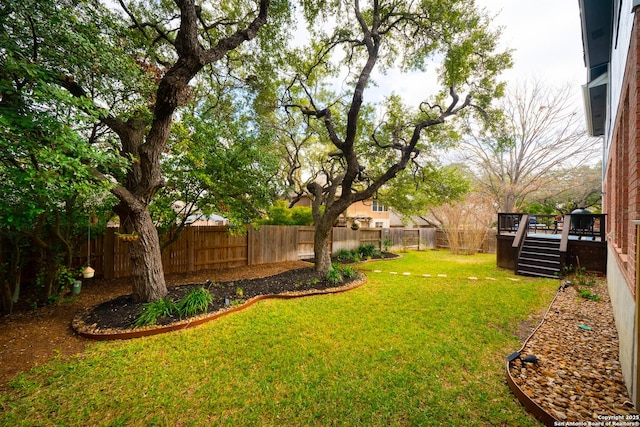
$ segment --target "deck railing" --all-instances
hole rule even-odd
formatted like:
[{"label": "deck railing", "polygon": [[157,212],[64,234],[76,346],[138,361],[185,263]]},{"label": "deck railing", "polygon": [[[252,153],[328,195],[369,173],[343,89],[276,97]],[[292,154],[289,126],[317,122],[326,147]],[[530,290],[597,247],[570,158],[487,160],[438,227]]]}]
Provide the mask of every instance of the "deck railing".
[{"label": "deck railing", "polygon": [[577,214],[560,216],[550,215],[535,215],[519,213],[498,213],[498,235],[509,234],[516,234],[522,227],[524,222],[525,228],[524,235],[531,234],[554,234],[561,235],[565,234],[571,238],[582,240],[605,241],[606,219],[606,214]]}]

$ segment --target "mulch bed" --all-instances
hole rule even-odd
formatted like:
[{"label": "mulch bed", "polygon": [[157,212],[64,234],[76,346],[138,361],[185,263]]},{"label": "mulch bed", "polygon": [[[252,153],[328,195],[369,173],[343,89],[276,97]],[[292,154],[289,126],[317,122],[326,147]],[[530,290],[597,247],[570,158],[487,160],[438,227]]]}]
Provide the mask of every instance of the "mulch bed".
[{"label": "mulch bed", "polygon": [[[303,294],[348,286],[362,277],[360,275],[350,279],[346,279],[339,285],[329,282],[326,278],[321,276],[311,267],[306,267],[287,271],[267,277],[221,282],[213,282],[197,283],[174,286],[168,288],[168,297],[174,301],[178,301],[194,289],[204,287],[213,295],[213,303],[209,305],[208,310],[204,315],[219,312],[231,306],[238,306],[255,297],[263,295],[276,295],[298,293]],[[143,303],[134,301],[130,293],[102,303],[86,311],[79,313],[73,321],[74,328],[80,332],[95,333],[131,331],[135,329],[135,321],[143,309]],[[160,327],[173,324],[185,320],[175,317],[162,317],[157,320],[155,327]]]},{"label": "mulch bed", "polygon": [[600,281],[590,290],[600,297],[601,301],[591,301],[581,297],[574,286],[561,288],[539,327],[529,338],[522,349],[522,357],[536,355],[538,363],[524,363],[518,358],[510,364],[509,371],[516,385],[540,407],[560,423],[592,423],[596,425],[606,419],[632,421],[631,425],[639,425],[638,413],[631,403],[624,382],[618,357],[618,338],[611,304],[605,279]]}]

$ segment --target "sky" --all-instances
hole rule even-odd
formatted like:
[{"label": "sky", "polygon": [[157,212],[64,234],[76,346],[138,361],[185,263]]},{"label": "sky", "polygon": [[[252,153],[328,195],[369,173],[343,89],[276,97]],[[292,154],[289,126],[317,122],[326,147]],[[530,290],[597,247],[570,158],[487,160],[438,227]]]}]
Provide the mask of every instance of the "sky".
[{"label": "sky", "polygon": [[[500,47],[512,49],[514,67],[504,73],[503,77],[510,85],[526,79],[536,78],[546,82],[551,86],[560,86],[570,83],[575,89],[576,102],[582,102],[580,86],[586,83],[587,74],[583,57],[579,9],[577,0],[476,0],[477,6],[486,9],[490,16],[495,16],[493,23],[504,28]],[[392,72],[389,76],[376,78],[380,86],[380,93],[371,94],[375,97],[388,94],[390,90],[400,94],[411,105],[418,105],[424,92],[416,91],[416,87],[435,84],[423,75],[402,75]]]},{"label": "sky", "polygon": [[498,13],[494,23],[504,27],[503,42],[504,46],[514,49],[514,68],[504,74],[508,81],[535,76],[555,84],[571,83],[576,85],[578,93],[580,85],[586,83],[586,69],[584,64],[578,0],[477,0],[478,5],[487,9],[490,14]]}]

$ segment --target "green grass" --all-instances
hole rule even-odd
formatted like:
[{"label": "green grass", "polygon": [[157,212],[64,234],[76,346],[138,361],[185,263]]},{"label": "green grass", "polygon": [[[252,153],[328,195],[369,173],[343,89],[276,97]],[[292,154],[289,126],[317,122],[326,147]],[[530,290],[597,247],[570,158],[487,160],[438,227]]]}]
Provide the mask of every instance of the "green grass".
[{"label": "green grass", "polygon": [[[495,256],[477,255],[462,258],[442,251],[406,252],[400,260],[364,263],[369,279],[366,285],[350,292],[292,300],[267,300],[242,311],[193,329],[130,341],[97,343],[79,357],[53,361],[13,379],[10,389],[0,395],[0,425],[83,426],[155,425],[160,426],[244,425],[265,426],[338,425],[342,426],[537,425],[505,386],[504,358],[520,346],[514,334],[519,321],[549,305],[558,281],[523,278],[512,282],[513,274],[495,268]],[[435,277],[425,278],[417,275],[427,273]]]}]

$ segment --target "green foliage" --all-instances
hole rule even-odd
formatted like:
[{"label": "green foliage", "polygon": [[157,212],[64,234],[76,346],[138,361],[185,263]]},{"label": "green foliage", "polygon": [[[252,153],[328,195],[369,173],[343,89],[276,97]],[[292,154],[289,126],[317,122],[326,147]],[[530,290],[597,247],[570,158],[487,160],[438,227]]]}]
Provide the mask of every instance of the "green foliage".
[{"label": "green foliage", "polygon": [[247,224],[262,216],[262,212],[268,209],[279,190],[278,180],[274,179],[278,172],[278,160],[271,146],[269,133],[258,134],[248,125],[251,120],[215,117],[223,112],[214,110],[216,115],[209,110],[190,110],[182,116],[182,122],[174,125],[170,146],[174,156],[167,156],[161,164],[168,183],[159,193],[150,208],[157,226],[164,231],[175,225],[182,225],[196,213],[217,214],[226,218],[233,224]]},{"label": "green foliage", "polygon": [[392,247],[393,243],[392,239],[388,238],[384,238],[386,239],[382,239],[381,243],[383,251],[385,252],[389,252],[390,248]]},{"label": "green foliage", "polygon": [[585,267],[571,265],[567,265],[563,270],[563,276],[571,281],[575,284],[579,286],[586,286],[593,287],[596,283],[596,276],[592,273],[588,272]]},{"label": "green foliage", "polygon": [[601,297],[593,292],[592,288],[596,285],[596,276],[593,274],[588,272],[584,267],[569,265],[564,268],[563,275],[576,289],[578,295],[582,298],[593,301],[600,301]]},{"label": "green foliage", "polygon": [[356,270],[350,266],[346,265],[348,266],[340,266],[339,268],[340,272],[344,278],[349,279],[350,279],[354,278],[358,276],[358,274]]},{"label": "green foliage", "polygon": [[593,301],[597,301],[596,302],[601,300],[601,297],[590,290],[588,289],[578,289],[578,293],[580,297]]},{"label": "green foliage", "polygon": [[358,252],[363,259],[369,259],[380,255],[380,252],[376,246],[377,245],[371,244],[373,243],[369,243],[367,244],[363,244],[358,247]]},{"label": "green foliage", "polygon": [[[213,301],[213,297],[209,291],[202,286],[191,291],[177,302],[174,302],[168,297],[149,303],[144,304],[141,312],[136,319],[135,326],[140,327],[148,325],[154,325],[160,317],[165,317],[178,316],[181,318],[192,317],[207,311],[208,307]],[[242,296],[242,289],[238,288],[236,292],[237,296]]]},{"label": "green foliage", "polygon": [[354,250],[345,249],[341,249],[335,253],[332,258],[336,260],[337,262],[342,263],[351,263],[360,261],[360,255],[358,251]]},{"label": "green foliage", "polygon": [[291,208],[289,208],[286,201],[282,200],[276,200],[272,206],[268,208],[267,218],[264,219],[258,222],[264,225],[299,225],[306,226],[313,225],[313,219],[311,209],[310,207],[298,206]]},{"label": "green foliage", "polygon": [[518,207],[519,211],[540,214],[567,214],[578,208],[587,208],[593,213],[600,213],[602,209],[602,196],[601,192],[602,172],[601,161],[596,166],[586,165],[568,168],[564,167],[551,171],[544,177],[546,184],[539,190],[533,193]]},{"label": "green foliage", "polygon": [[[135,210],[144,209],[158,197],[151,209],[157,224],[166,229],[185,219],[172,210],[177,200],[206,214],[218,212],[240,225],[260,216],[278,192],[278,161],[270,148],[272,131],[261,125],[260,115],[272,112],[277,68],[291,25],[291,6],[288,0],[270,1],[265,39],[225,52],[223,65],[214,60],[205,67],[185,67],[179,36],[190,32],[201,48],[230,48],[221,40],[251,24],[257,13],[255,1],[225,2],[211,6],[179,5],[170,1],[108,3],[91,1],[9,0],[3,2],[0,24],[0,173],[11,199],[0,196],[9,206],[0,205],[0,224],[6,224],[16,236],[39,226],[51,228],[75,223],[63,217],[62,207],[74,203],[78,213],[94,205],[82,203],[91,195],[112,191],[121,201],[119,212],[131,210],[131,196],[137,197]],[[50,230],[46,236],[38,229],[32,234],[38,248],[46,246],[48,253],[36,254],[45,259],[70,258],[76,247],[73,234]],[[194,27],[181,28],[180,14],[190,6],[198,11]],[[159,84],[168,71],[182,69],[163,85]],[[170,134],[173,123],[180,125],[177,133]],[[152,257],[159,252],[152,248],[146,255]],[[182,89],[161,91],[174,85]],[[51,236],[62,235],[62,243]],[[155,194],[166,183],[161,195]],[[198,71],[207,77],[196,78]]]},{"label": "green foliage", "polygon": [[326,278],[330,283],[336,285],[341,283],[345,280],[344,279],[341,273],[339,266],[335,265],[332,265],[332,266],[327,273]]},{"label": "green foliage", "polygon": [[208,307],[213,301],[213,297],[209,291],[203,287],[201,287],[193,290],[189,293],[177,303],[177,310],[181,317],[191,317],[207,311]]},{"label": "green foliage", "polygon": [[136,327],[141,327],[149,325],[155,325],[157,320],[162,317],[170,317],[179,314],[178,304],[174,303],[169,297],[166,297],[153,302],[145,303],[141,312],[136,319],[134,323]]},{"label": "green foliage", "polygon": [[379,194],[379,198],[382,203],[391,207],[404,218],[409,218],[413,216],[423,216],[432,208],[443,204],[462,200],[463,196],[471,191],[470,181],[462,170],[456,165],[440,167],[435,162],[417,170],[405,170],[395,179],[383,188]]}]

